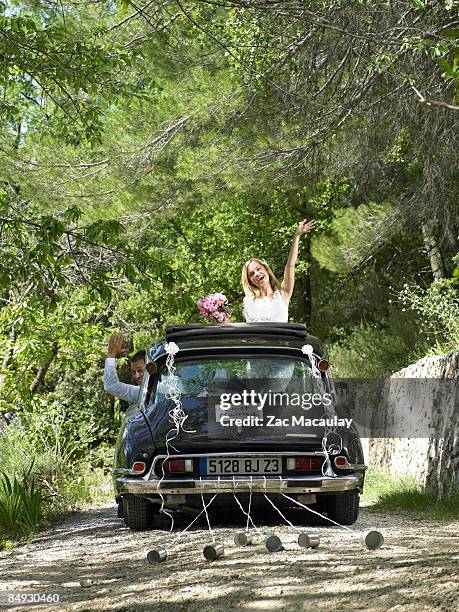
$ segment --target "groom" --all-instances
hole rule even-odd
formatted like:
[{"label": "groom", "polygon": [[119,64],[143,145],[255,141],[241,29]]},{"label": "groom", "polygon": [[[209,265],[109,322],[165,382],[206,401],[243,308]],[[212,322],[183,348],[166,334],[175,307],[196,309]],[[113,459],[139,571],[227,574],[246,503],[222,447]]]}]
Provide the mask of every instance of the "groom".
[{"label": "groom", "polygon": [[109,393],[122,400],[128,401],[130,405],[137,402],[144,371],[146,354],[144,350],[136,353],[131,357],[130,366],[132,376],[136,384],[134,385],[124,383],[119,380],[116,368],[116,357],[129,350],[123,346],[124,334],[119,332],[114,334],[110,337],[103,375],[104,389]]}]

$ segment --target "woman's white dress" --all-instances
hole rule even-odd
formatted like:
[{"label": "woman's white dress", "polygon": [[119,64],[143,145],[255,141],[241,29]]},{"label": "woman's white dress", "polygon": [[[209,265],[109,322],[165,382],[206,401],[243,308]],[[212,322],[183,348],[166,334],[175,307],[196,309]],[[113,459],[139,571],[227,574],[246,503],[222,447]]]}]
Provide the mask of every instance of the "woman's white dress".
[{"label": "woman's white dress", "polygon": [[[288,307],[283,299],[279,290],[275,290],[272,298],[267,297],[261,298],[254,298],[250,296],[245,296],[243,302],[243,316],[246,322],[288,322]],[[271,359],[269,362],[270,369],[269,374],[265,374],[265,378],[271,378],[271,391],[284,392],[293,374],[294,368],[294,362],[289,363],[282,359],[278,362]],[[257,367],[256,360],[251,360],[248,364],[248,375],[253,375],[252,370],[256,371]]]},{"label": "woman's white dress", "polygon": [[261,298],[254,298],[250,296],[245,296],[243,302],[243,316],[246,322],[288,322],[288,307],[283,299],[279,290],[275,290],[272,298],[267,297]]}]

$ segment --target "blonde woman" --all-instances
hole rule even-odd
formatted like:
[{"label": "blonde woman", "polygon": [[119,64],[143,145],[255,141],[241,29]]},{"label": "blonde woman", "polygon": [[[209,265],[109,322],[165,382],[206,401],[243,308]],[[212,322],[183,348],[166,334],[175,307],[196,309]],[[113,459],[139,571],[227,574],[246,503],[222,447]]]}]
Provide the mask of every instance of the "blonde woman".
[{"label": "blonde woman", "polygon": [[245,295],[243,305],[243,316],[246,322],[287,322],[289,302],[293,292],[295,277],[295,266],[298,256],[298,249],[300,236],[313,230],[315,226],[315,220],[308,221],[304,220],[298,226],[294,234],[287,262],[284,271],[284,277],[282,283],[277,280],[268,264],[264,260],[257,258],[252,258],[245,263],[242,270],[242,283]]}]

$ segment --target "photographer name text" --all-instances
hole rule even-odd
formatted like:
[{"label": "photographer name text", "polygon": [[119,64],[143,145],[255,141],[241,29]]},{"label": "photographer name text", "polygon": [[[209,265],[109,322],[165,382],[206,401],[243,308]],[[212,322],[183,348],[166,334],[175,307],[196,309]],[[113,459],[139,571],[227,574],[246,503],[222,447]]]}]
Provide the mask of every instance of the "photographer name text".
[{"label": "photographer name text", "polygon": [[267,415],[266,418],[252,415],[240,418],[232,417],[226,414],[220,416],[219,424],[224,427],[309,427],[313,428],[334,427],[343,427],[350,428],[352,424],[352,419],[346,418],[338,418],[336,415],[332,417],[312,418],[307,418],[303,415],[296,416],[292,415],[286,418],[280,418],[273,415]]}]

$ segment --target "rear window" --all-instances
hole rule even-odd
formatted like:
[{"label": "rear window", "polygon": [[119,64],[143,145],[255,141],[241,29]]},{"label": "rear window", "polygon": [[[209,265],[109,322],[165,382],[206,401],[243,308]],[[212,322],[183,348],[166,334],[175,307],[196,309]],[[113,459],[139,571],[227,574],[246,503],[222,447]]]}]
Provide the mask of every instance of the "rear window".
[{"label": "rear window", "polygon": [[[281,392],[312,393],[317,391],[317,383],[312,374],[309,364],[305,361],[287,358],[261,357],[254,358],[232,358],[216,360],[212,359],[176,363],[175,375],[178,380],[177,389],[180,393],[182,398],[201,398],[227,391],[232,392],[238,389],[252,389],[257,392],[270,390],[274,392]],[[150,403],[156,403],[164,401],[170,391],[170,383],[167,369],[163,369],[160,374],[155,394]]]},{"label": "rear window", "polygon": [[[180,394],[181,406],[186,417],[186,430],[179,433],[177,440],[198,443],[212,438],[220,440],[281,439],[291,436],[316,436],[318,426],[302,420],[322,418],[325,405],[325,392],[329,393],[328,381],[324,376],[322,385],[313,375],[308,361],[286,357],[256,357],[178,361],[175,365],[176,389]],[[160,444],[172,427],[170,412],[175,403],[170,399],[171,382],[166,367],[154,379],[157,383],[150,402],[146,402],[149,407],[150,423],[154,431],[155,440]]]}]

